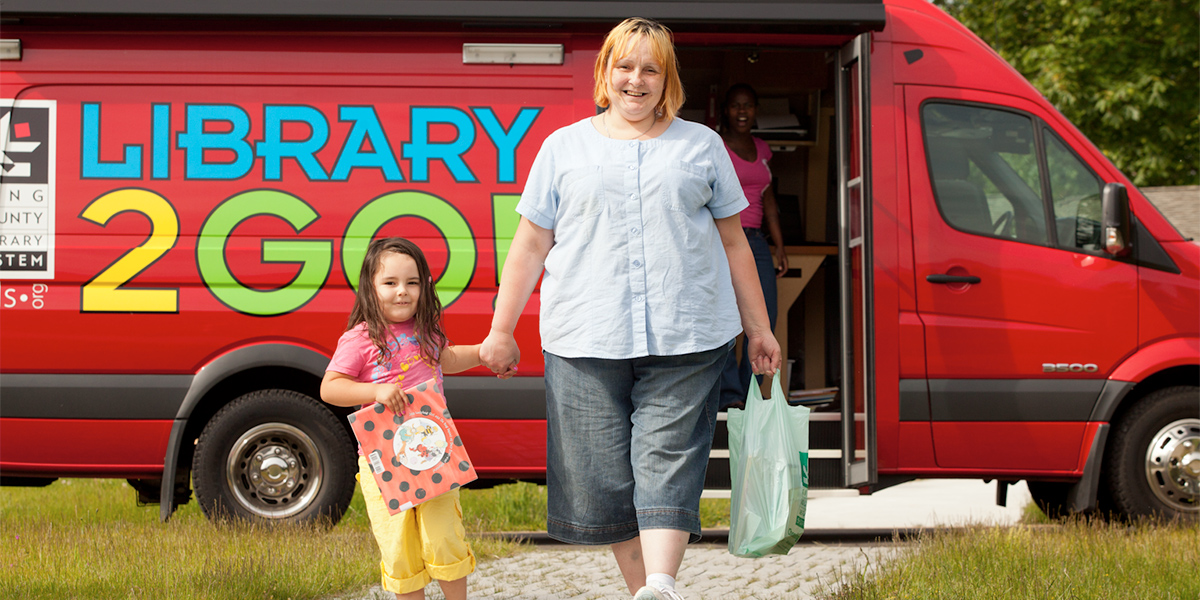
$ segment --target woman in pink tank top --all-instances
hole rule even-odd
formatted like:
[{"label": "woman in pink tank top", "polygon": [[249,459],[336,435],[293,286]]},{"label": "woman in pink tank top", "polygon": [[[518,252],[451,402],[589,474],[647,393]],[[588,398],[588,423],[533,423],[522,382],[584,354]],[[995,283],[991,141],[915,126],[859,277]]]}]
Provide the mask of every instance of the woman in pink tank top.
[{"label": "woman in pink tank top", "polygon": [[[749,205],[740,215],[742,225],[752,250],[767,306],[771,326],[773,330],[777,319],[777,291],[775,279],[787,272],[788,266],[776,201],[771,185],[772,177],[768,163],[772,153],[767,143],[751,134],[756,122],[758,99],[755,90],[747,84],[737,84],[728,89],[723,106],[721,135],[731,159]],[[738,406],[745,402],[751,369],[747,360],[738,361],[735,352],[731,349],[722,379],[721,407]],[[773,253],[764,234],[764,228],[773,245]]]}]

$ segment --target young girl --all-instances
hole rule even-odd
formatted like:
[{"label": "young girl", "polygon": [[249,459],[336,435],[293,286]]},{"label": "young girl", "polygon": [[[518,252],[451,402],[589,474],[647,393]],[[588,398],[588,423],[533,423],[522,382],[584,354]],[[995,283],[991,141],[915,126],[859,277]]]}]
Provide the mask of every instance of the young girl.
[{"label": "young girl", "polygon": [[[443,373],[455,373],[480,365],[478,346],[449,346],[441,325],[441,307],[425,257],[416,245],[400,237],[372,241],[363,263],[353,310],[321,385],[322,400],[337,406],[356,406],[378,402],[400,415],[405,412],[402,390],[437,376],[440,383]],[[425,585],[437,579],[447,600],[461,600],[467,598],[467,575],[475,570],[476,560],[465,540],[458,489],[453,490],[396,515],[389,514],[366,458],[360,454],[358,479],[363,492],[370,521],[381,552],[382,588],[395,593],[398,600],[423,600]]]}]

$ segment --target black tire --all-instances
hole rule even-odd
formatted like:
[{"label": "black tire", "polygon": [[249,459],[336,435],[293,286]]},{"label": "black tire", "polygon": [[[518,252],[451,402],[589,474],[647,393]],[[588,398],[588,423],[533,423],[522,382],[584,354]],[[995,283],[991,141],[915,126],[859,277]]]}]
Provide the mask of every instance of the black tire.
[{"label": "black tire", "polygon": [[1105,459],[1105,482],[1115,508],[1122,516],[1132,519],[1144,517],[1178,518],[1195,521],[1200,517],[1200,388],[1193,386],[1176,386],[1155,391],[1142,398],[1114,424]]},{"label": "black tire", "polygon": [[254,392],[241,396],[217,412],[204,429],[195,450],[192,468],[195,494],[205,515],[212,520],[235,519],[239,520],[296,523],[326,520],[335,525],[348,507],[354,490],[356,469],[354,449],[350,436],[334,414],[313,398],[293,391],[274,389]]},{"label": "black tire", "polygon": [[1034,502],[1049,519],[1060,520],[1068,517],[1071,513],[1068,503],[1068,494],[1073,484],[1062,482],[1028,481],[1027,485]]}]

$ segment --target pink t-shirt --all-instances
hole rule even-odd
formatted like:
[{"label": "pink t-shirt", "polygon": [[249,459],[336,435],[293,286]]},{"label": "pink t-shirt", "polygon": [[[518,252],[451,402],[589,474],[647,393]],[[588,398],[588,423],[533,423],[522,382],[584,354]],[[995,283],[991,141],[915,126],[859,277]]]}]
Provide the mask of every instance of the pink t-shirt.
[{"label": "pink t-shirt", "polygon": [[391,324],[390,330],[394,338],[387,341],[391,356],[382,360],[378,349],[370,339],[364,322],[342,334],[334,354],[326,370],[345,374],[359,382],[372,383],[393,383],[404,389],[418,384],[436,376],[440,384],[442,380],[442,374],[439,366],[431,364],[422,359],[414,329],[414,323],[411,319],[401,323]]},{"label": "pink t-shirt", "polygon": [[763,211],[762,195],[764,190],[771,182],[771,173],[767,163],[773,155],[767,143],[755,136],[754,141],[756,152],[755,161],[745,161],[726,145],[726,149],[732,161],[735,171],[742,186],[744,194],[749,203],[748,207],[740,213],[742,227],[751,228],[758,228],[762,227]]},{"label": "pink t-shirt", "polygon": [[[362,383],[394,383],[403,389],[417,385],[428,380],[436,375],[438,383],[442,383],[441,366],[432,366],[422,359],[414,330],[414,323],[411,319],[402,323],[392,324],[389,328],[394,337],[387,341],[391,356],[381,361],[380,351],[370,339],[365,323],[361,323],[343,334],[340,338],[333,356],[326,370],[347,375]],[[358,450],[359,456],[364,455],[360,446]]]}]

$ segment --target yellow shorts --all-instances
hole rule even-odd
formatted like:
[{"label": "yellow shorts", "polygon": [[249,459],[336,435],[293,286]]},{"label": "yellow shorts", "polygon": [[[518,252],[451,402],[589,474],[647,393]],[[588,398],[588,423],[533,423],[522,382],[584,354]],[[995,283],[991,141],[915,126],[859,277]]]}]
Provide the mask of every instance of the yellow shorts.
[{"label": "yellow shorts", "polygon": [[403,594],[421,590],[433,580],[452,581],[465,577],[475,570],[476,559],[465,539],[465,530],[462,523],[462,511],[457,488],[396,515],[389,514],[373,474],[365,457],[360,456],[357,478],[363,493],[373,532],[381,552],[382,587],[387,591]]}]

